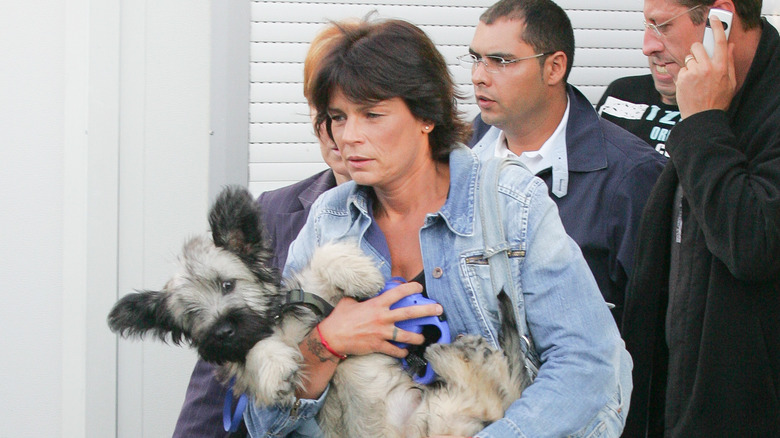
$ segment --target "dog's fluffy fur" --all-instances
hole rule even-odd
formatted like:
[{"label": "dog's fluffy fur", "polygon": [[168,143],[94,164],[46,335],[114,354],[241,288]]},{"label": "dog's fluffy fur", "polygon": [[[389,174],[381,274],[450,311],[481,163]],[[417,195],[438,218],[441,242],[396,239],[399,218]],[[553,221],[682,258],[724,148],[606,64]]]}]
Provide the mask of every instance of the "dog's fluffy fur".
[{"label": "dog's fluffy fur", "polygon": [[[246,189],[228,188],[219,196],[209,216],[212,237],[195,237],[184,245],[178,271],[161,291],[145,291],[125,296],[113,308],[108,319],[110,328],[124,336],[141,336],[149,331],[166,341],[168,334],[174,343],[188,341],[204,360],[219,364],[222,379],[236,377],[235,392],[251,394],[258,405],[289,405],[294,404],[296,388],[304,384],[305,378],[299,344],[318,321],[318,316],[306,307],[281,308],[287,291],[295,287],[318,294],[334,306],[344,296],[360,299],[372,297],[384,286],[384,279],[372,260],[353,243],[331,243],[316,249],[308,267],[282,285],[269,263],[272,254],[264,238],[259,208]],[[424,354],[438,374],[437,380],[427,387],[416,384],[395,359],[381,354],[350,357],[338,365],[318,420],[327,437],[421,437],[438,434],[470,436],[500,418],[529,382],[524,370],[511,304],[503,292],[500,297],[503,351],[492,348],[484,338],[473,335],[460,336],[452,344],[434,344]]]}]

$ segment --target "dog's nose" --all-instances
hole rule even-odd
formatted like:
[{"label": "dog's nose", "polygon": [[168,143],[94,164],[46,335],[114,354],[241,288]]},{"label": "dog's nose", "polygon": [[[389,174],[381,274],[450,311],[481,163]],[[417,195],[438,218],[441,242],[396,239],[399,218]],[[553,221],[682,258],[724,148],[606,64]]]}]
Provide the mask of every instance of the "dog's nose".
[{"label": "dog's nose", "polygon": [[215,334],[216,337],[223,340],[232,337],[235,333],[235,329],[232,324],[224,324],[216,329]]}]

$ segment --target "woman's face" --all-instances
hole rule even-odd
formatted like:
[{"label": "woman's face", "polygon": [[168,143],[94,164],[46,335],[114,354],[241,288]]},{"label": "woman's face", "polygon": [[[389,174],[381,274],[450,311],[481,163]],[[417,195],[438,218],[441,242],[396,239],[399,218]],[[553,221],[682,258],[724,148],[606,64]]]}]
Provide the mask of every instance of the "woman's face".
[{"label": "woman's face", "polygon": [[390,190],[394,187],[400,187],[416,171],[428,171],[422,167],[432,163],[428,135],[434,127],[414,117],[403,100],[398,97],[374,103],[356,103],[347,99],[340,90],[331,97],[328,113],[332,120],[331,129],[336,143],[345,161],[348,173],[358,184],[372,186],[381,190]]}]

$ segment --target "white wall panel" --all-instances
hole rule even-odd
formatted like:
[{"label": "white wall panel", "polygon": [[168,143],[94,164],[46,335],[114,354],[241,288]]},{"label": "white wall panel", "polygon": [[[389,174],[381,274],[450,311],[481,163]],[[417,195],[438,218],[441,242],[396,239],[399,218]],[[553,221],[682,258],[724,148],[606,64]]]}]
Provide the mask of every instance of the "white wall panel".
[{"label": "white wall panel", "polygon": [[319,144],[315,142],[307,143],[275,143],[255,144],[251,146],[249,152],[251,160],[255,162],[273,163],[278,162],[282,163],[287,162],[321,162],[319,155]]},{"label": "white wall panel", "polygon": [[362,17],[369,13],[375,12],[377,17],[405,19],[419,25],[437,25],[473,26],[479,14],[484,8],[477,6],[464,7],[454,6],[422,6],[406,4],[402,1],[391,4],[377,1],[372,3],[362,4],[351,4],[304,2],[255,2],[253,6],[253,16],[263,18],[268,21],[287,22],[326,22],[330,20],[337,20],[349,17]]},{"label": "white wall panel", "polygon": [[[433,39],[446,59],[460,91],[467,96],[460,109],[470,120],[479,112],[474,102],[469,72],[458,67],[455,57],[466,52],[479,16],[495,0],[349,0],[319,0],[313,1],[289,0],[263,1],[254,0],[252,7],[251,44],[250,169],[255,169],[254,164],[270,163],[274,165],[321,162],[319,151],[308,122],[307,108],[302,92],[302,65],[309,42],[328,21],[349,18],[359,18],[372,11],[380,18],[402,18],[417,24]],[[570,83],[576,86],[595,104],[608,84],[618,77],[643,74],[647,71],[647,60],[640,50],[643,37],[642,0],[558,0],[558,4],[567,10],[575,30],[576,49]],[[250,188],[255,194],[285,185],[271,179],[275,173],[250,171]],[[763,12],[774,25],[780,24],[780,0],[764,0]],[[293,182],[285,166],[285,181]],[[311,169],[303,164],[300,169]]]},{"label": "white wall panel", "polygon": [[[253,103],[250,107],[250,121],[254,122],[277,123],[289,122],[308,123],[310,119],[308,112],[308,106],[301,97],[301,103]],[[313,134],[313,128],[308,128]]]},{"label": "white wall panel", "polygon": [[647,68],[644,64],[637,67],[620,67],[616,66],[598,67],[584,67],[574,68],[570,74],[569,81],[576,84],[580,87],[588,85],[604,85],[618,78],[626,76],[647,74]]},{"label": "white wall panel", "polygon": [[[253,23],[251,41],[258,43],[302,43],[307,45],[322,27],[321,23],[297,23]],[[604,47],[635,48],[641,43],[643,36],[642,30],[638,28],[630,29],[575,29],[575,39],[578,47]],[[470,27],[461,27],[434,25],[421,25],[420,27],[435,43],[443,45],[461,45],[466,46],[470,43],[474,30]],[[641,13],[633,13],[638,18],[641,24]]]},{"label": "white wall panel", "polygon": [[272,181],[287,180],[299,180],[307,177],[322,170],[326,167],[323,163],[252,163],[249,167],[251,179],[259,179]]},{"label": "white wall panel", "polygon": [[256,82],[251,84],[250,89],[250,98],[252,102],[283,102],[285,103],[306,101],[302,97],[302,90],[300,82],[291,82],[269,83]]},{"label": "white wall panel", "polygon": [[313,139],[313,133],[310,123],[252,123],[250,129],[250,137],[264,140],[257,143],[304,143]]}]

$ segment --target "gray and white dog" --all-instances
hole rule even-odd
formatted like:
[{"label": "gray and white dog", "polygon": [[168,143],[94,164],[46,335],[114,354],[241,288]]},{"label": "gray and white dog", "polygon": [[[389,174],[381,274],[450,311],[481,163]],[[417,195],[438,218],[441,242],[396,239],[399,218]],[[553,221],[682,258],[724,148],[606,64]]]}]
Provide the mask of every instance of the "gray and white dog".
[{"label": "gray and white dog", "polygon": [[[360,299],[374,297],[384,285],[384,279],[372,260],[353,243],[343,242],[326,244],[316,250],[307,268],[282,283],[269,263],[272,255],[264,236],[259,208],[245,188],[228,188],[221,193],[209,215],[211,236],[194,237],[185,244],[179,259],[179,269],[161,291],[144,291],[127,295],[117,302],[108,318],[109,327],[123,336],[141,336],[149,332],[178,344],[184,341],[195,347],[204,360],[218,364],[222,379],[236,378],[234,392],[250,394],[258,405],[294,405],[296,388],[303,385],[306,378],[298,345],[319,321],[319,314],[304,305],[285,306],[290,290],[301,290],[316,294],[333,306],[344,296]],[[471,436],[500,417],[530,382],[524,370],[514,316],[509,300],[503,292],[499,297],[502,319],[501,351],[496,349],[480,336],[470,335],[460,336],[452,344],[433,344],[426,349],[425,356],[439,377],[429,386],[418,385],[401,367],[397,359],[380,354],[350,357],[339,364],[331,381],[331,387],[318,417],[318,421],[326,437],[423,437],[437,434]]]}]

